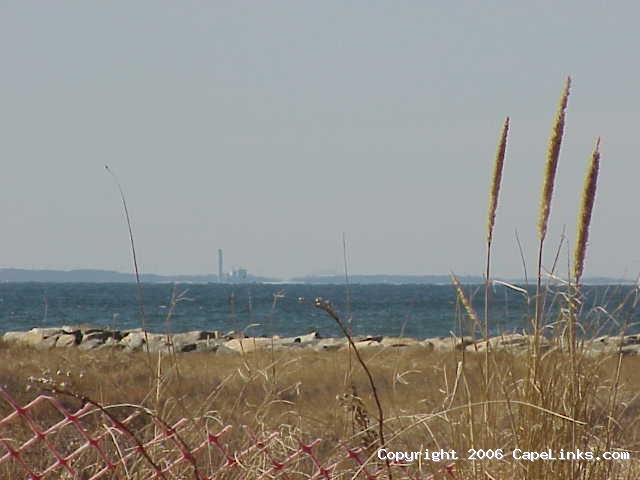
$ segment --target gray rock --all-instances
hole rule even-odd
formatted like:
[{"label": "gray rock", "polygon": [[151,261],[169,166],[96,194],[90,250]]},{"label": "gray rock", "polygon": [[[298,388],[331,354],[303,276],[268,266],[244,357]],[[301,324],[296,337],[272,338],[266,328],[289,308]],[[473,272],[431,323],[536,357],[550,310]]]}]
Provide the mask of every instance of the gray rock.
[{"label": "gray rock", "polygon": [[28,333],[40,334],[41,335],[45,338],[63,333],[64,333],[62,329],[57,327],[52,327],[50,328],[35,328],[31,329]]},{"label": "gray rock", "polygon": [[274,346],[281,348],[289,348],[308,347],[317,343],[319,336],[317,332],[311,332],[311,333],[303,335],[296,337],[288,337],[284,338],[274,337]]},{"label": "gray rock", "polygon": [[622,346],[621,351],[623,355],[629,355],[631,356],[640,355],[640,344],[629,344],[631,345]]},{"label": "gray rock", "polygon": [[225,345],[221,343],[208,340],[200,340],[195,343],[195,352],[214,352],[220,354],[237,354],[238,352],[225,346]]},{"label": "gray rock", "polygon": [[194,343],[184,343],[186,344],[181,344],[179,348],[174,345],[174,351],[176,352],[180,352],[184,353],[194,351],[196,351],[197,347],[198,346]]},{"label": "gray rock", "polygon": [[79,340],[79,335],[73,334],[62,334],[57,337],[55,344],[56,347],[69,347],[74,346],[79,343],[78,338]]},{"label": "gray rock", "polygon": [[[623,336],[622,339],[623,345],[636,345],[640,344],[640,335],[626,335],[628,336]],[[610,337],[611,340],[615,343],[619,343],[619,337]]]},{"label": "gray rock", "polygon": [[114,337],[110,337],[105,339],[104,342],[104,346],[107,347],[111,347],[122,348],[122,346],[119,342],[119,338],[115,336]]},{"label": "gray rock", "polygon": [[640,350],[640,335],[627,335],[625,336],[602,336],[584,342],[584,349],[587,354],[595,355],[602,354],[617,354],[621,352],[625,355],[637,355]]},{"label": "gray rock", "polygon": [[132,351],[136,351],[141,350],[145,342],[145,337],[143,332],[139,331],[131,331],[126,334],[119,342],[127,349]]},{"label": "gray rock", "polygon": [[149,352],[153,353],[188,352],[198,350],[198,346],[199,342],[210,342],[217,336],[216,332],[199,331],[187,332],[179,334],[169,335],[149,332],[145,333],[139,329],[123,331],[119,344],[128,350],[135,351],[146,350],[146,344],[148,340],[148,348]]},{"label": "gray rock", "polygon": [[636,345],[640,344],[640,335],[628,335],[624,336],[604,336],[593,339],[590,343],[596,345],[603,345],[607,347],[614,348],[621,346]]},{"label": "gray rock", "polygon": [[230,340],[244,338],[248,338],[248,336],[243,332],[245,331],[232,330],[221,336],[226,340]]},{"label": "gray rock", "polygon": [[33,346],[36,348],[39,349],[48,349],[53,348],[56,346],[59,335],[53,335],[55,336],[50,336],[46,338],[45,338]]},{"label": "gray rock", "polygon": [[246,338],[238,338],[230,340],[224,343],[224,346],[228,348],[237,352],[243,353],[247,353],[258,350],[266,348],[270,348],[272,344],[272,338],[252,337],[248,337]]},{"label": "gray rock", "polygon": [[218,338],[218,332],[199,331],[193,331],[171,335],[170,337],[176,352],[186,352],[196,350],[196,342],[203,340],[209,340]]},{"label": "gray rock", "polygon": [[77,325],[65,325],[61,327],[62,331],[65,333],[80,333],[84,334],[89,333],[105,330],[105,328],[90,324],[79,324]]},{"label": "gray rock", "polygon": [[217,342],[209,340],[200,340],[195,342],[195,350],[193,351],[200,352],[216,352],[220,344]]},{"label": "gray rock", "polygon": [[113,338],[118,341],[123,337],[118,331],[105,330],[96,330],[98,331],[85,332],[82,336],[82,341],[88,341],[96,339],[103,341],[105,341],[110,338]]},{"label": "gray rock", "polygon": [[103,340],[99,337],[89,338],[91,339],[85,340],[83,336],[83,340],[79,347],[80,349],[85,350],[89,350],[105,348],[123,349],[127,347],[118,342],[117,337],[109,337]]},{"label": "gray rock", "polygon": [[355,343],[360,342],[374,342],[381,343],[384,337],[381,335],[377,335],[379,336],[371,336],[360,338],[355,338],[354,341]]},{"label": "gray rock", "polygon": [[219,338],[219,332],[214,331],[214,332],[199,330],[195,331],[173,334],[172,336],[174,343],[176,342],[193,343],[200,340],[215,339]]},{"label": "gray rock", "polygon": [[98,338],[92,338],[94,339],[85,340],[84,337],[82,342],[79,346],[80,349],[85,350],[90,350],[100,348],[104,346],[105,345],[104,341]]},{"label": "gray rock", "polygon": [[452,336],[447,337],[441,337],[427,338],[420,343],[430,351],[441,352],[445,352],[460,351],[466,349],[469,345],[473,345],[474,343],[471,337],[463,337],[463,338]]},{"label": "gray rock", "polygon": [[300,344],[312,343],[319,339],[320,339],[319,333],[315,331],[310,333],[296,337],[293,339],[293,343]]},{"label": "gray rock", "polygon": [[[41,348],[48,348],[54,346],[58,335],[62,333],[62,330],[58,328],[34,328],[25,332],[7,332],[3,337],[5,342]],[[46,340],[49,340],[45,343],[42,343]]]},{"label": "gray rock", "polygon": [[[144,333],[143,334],[143,341],[148,340],[148,349],[150,353],[171,353],[171,345],[170,341],[167,336],[168,335],[162,334],[152,333],[148,332],[145,340]],[[179,351],[176,348],[175,351]]]},{"label": "gray rock", "polygon": [[[516,350],[525,352],[529,350],[529,346],[533,341],[533,336],[516,333],[512,334],[506,334],[490,338],[488,341],[480,341],[476,343],[475,347],[469,347],[468,350],[476,350],[480,352],[485,351],[488,346],[490,350],[500,351],[505,350],[516,351]],[[544,344],[548,343],[546,339],[542,339]]]},{"label": "gray rock", "polygon": [[18,344],[25,343],[24,338],[26,332],[20,331],[7,331],[2,337],[3,341],[9,344]]},{"label": "gray rock", "polygon": [[414,346],[420,343],[417,339],[408,337],[384,337],[380,343],[385,347],[394,347],[396,348]]},{"label": "gray rock", "polygon": [[314,344],[312,348],[317,351],[335,351],[340,349],[345,348],[348,343],[347,339],[341,338],[327,338],[319,340]]}]

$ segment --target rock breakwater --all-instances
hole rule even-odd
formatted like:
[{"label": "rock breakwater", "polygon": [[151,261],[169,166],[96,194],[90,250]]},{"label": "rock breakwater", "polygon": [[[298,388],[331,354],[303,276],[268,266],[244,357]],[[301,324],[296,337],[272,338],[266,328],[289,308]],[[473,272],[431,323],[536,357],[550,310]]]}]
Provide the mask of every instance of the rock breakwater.
[{"label": "rock breakwater", "polygon": [[[74,325],[49,328],[34,328],[30,330],[6,332],[1,338],[3,343],[33,347],[37,349],[70,348],[89,350],[112,348],[128,351],[171,352],[212,352],[234,354],[242,354],[260,350],[303,349],[326,351],[346,349],[348,345],[346,338],[323,338],[317,331],[294,337],[249,337],[240,332],[224,332],[199,330],[172,334],[145,332],[140,329],[126,330],[116,330],[90,325]],[[385,337],[381,336],[355,337],[354,341],[358,349],[367,350],[402,349],[416,349],[426,351],[456,351],[483,352],[488,348],[495,351],[506,351],[523,354],[528,352],[532,341],[531,334],[510,333],[491,338],[487,341],[479,340],[475,341],[470,337],[439,337],[423,339],[404,337]],[[626,355],[640,355],[640,335],[606,336],[582,341],[585,351],[595,354],[621,352]],[[558,344],[545,340],[542,344],[542,349],[562,348]]]}]

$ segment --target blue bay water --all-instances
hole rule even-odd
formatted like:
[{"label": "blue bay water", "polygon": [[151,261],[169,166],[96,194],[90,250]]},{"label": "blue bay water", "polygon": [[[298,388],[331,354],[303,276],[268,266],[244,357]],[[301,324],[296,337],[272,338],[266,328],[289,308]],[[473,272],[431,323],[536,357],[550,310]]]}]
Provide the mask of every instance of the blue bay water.
[{"label": "blue bay water", "polygon": [[[253,335],[299,335],[315,330],[324,336],[341,336],[338,328],[326,313],[312,306],[316,296],[331,301],[340,316],[346,321],[351,312],[353,331],[355,335],[400,335],[422,338],[448,335],[452,332],[459,332],[462,313],[452,285],[351,285],[349,308],[345,285],[255,284],[248,285],[208,284],[189,285],[145,284],[143,289],[147,329],[157,332],[180,332],[199,329],[225,332],[241,330]],[[2,283],[0,287],[0,332],[41,327],[86,323],[121,329],[137,328],[142,325],[136,284],[22,283]],[[618,333],[622,324],[637,322],[639,315],[633,305],[636,290],[630,286],[594,286],[585,288],[585,299],[581,308],[581,317],[585,330],[591,334]],[[492,334],[528,328],[534,302],[531,288],[529,302],[523,294],[502,286],[495,286],[491,291],[490,322]],[[484,286],[464,286],[482,319]],[[546,298],[547,320],[557,320],[558,295],[551,292]],[[173,291],[180,297],[168,321]],[[614,315],[610,315],[626,297],[628,303]],[[462,322],[466,333],[472,327],[466,317]],[[639,331],[633,324],[629,331]]]}]

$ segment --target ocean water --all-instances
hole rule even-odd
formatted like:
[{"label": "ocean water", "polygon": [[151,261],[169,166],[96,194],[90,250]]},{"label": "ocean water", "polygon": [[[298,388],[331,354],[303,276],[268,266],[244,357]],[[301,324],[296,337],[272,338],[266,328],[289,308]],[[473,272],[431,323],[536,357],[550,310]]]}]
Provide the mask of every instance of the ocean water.
[{"label": "ocean water", "polygon": [[[147,329],[157,332],[180,332],[199,329],[225,332],[243,330],[252,335],[300,335],[314,330],[325,336],[339,336],[340,332],[335,323],[326,313],[313,306],[314,298],[321,297],[330,301],[345,322],[351,316],[353,333],[357,335],[403,335],[419,338],[446,336],[463,328],[467,334],[473,327],[462,313],[452,285],[351,285],[348,303],[346,286],[341,285],[263,284],[239,285],[221,284],[145,284],[143,290]],[[136,284],[22,283],[2,283],[0,287],[0,332],[41,327],[86,323],[121,329],[137,328],[142,325]],[[580,316],[584,331],[591,335],[619,332],[622,325],[628,324],[628,331],[637,332],[638,312],[635,305],[637,290],[630,286],[586,286]],[[534,305],[534,295],[531,287],[528,295],[498,285],[491,289],[490,322],[492,334],[527,329]],[[470,285],[464,287],[482,319],[484,286]],[[546,298],[547,320],[552,321],[558,317],[560,292],[550,291]],[[178,299],[172,312],[172,294]]]}]

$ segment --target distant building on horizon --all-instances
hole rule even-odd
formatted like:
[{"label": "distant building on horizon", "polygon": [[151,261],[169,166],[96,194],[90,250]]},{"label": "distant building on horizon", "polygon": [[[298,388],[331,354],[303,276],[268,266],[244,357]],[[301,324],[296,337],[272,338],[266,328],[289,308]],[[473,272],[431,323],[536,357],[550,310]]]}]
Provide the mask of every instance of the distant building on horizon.
[{"label": "distant building on horizon", "polygon": [[246,282],[248,278],[248,270],[243,268],[234,268],[229,276],[229,280],[233,283],[239,283]]},{"label": "distant building on horizon", "polygon": [[222,284],[223,283],[245,283],[249,282],[252,277],[249,274],[248,270],[245,268],[234,267],[229,273],[225,273],[224,268],[224,263],[223,250],[218,248],[218,267],[217,282]]}]

